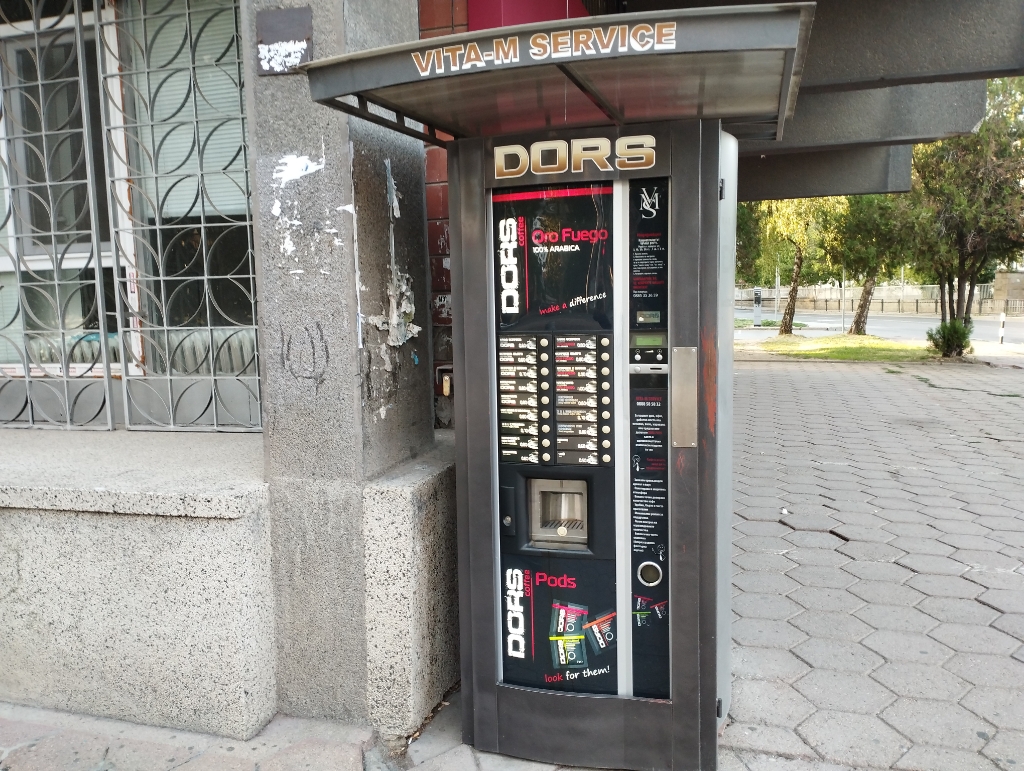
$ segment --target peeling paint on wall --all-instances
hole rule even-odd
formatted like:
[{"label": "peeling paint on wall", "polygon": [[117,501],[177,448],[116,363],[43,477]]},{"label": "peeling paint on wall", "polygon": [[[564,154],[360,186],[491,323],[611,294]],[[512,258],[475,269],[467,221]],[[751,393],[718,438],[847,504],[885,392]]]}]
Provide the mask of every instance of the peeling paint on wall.
[{"label": "peeling paint on wall", "polygon": [[[418,335],[422,328],[412,322],[415,315],[415,300],[412,285],[412,278],[397,267],[394,238],[395,222],[401,215],[399,201],[401,195],[397,190],[392,173],[390,159],[385,159],[385,168],[387,179],[387,198],[390,226],[390,278],[387,289],[388,299],[387,313],[370,316],[366,320],[380,330],[388,333],[386,344],[397,348]],[[385,369],[391,372],[391,359],[386,354],[386,349],[381,345],[381,355],[385,362]]]},{"label": "peeling paint on wall", "polygon": [[327,166],[323,154],[319,162],[314,162],[307,155],[300,156],[293,154],[287,154],[280,158],[273,173],[273,178],[279,181],[279,187],[284,188],[287,183],[316,172],[323,170]]}]

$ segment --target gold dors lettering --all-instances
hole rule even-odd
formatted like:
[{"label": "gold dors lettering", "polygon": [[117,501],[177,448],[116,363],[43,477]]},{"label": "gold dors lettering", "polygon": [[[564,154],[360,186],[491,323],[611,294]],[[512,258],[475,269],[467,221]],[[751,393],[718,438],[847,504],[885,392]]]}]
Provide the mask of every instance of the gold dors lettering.
[{"label": "gold dors lettering", "polygon": [[523,176],[528,170],[537,175],[584,172],[584,164],[589,161],[600,171],[649,169],[655,165],[656,153],[656,138],[651,135],[622,136],[615,140],[613,167],[611,139],[602,137],[566,140],[547,140],[534,143],[529,148],[516,144],[494,147],[494,175],[496,179],[510,179]]}]

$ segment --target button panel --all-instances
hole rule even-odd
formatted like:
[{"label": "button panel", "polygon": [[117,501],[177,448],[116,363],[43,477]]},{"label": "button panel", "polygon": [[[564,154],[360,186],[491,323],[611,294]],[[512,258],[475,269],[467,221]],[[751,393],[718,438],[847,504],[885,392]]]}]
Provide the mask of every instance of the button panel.
[{"label": "button panel", "polygon": [[511,463],[613,466],[614,414],[611,394],[613,378],[613,339],[611,334],[589,334],[533,335],[503,334],[498,337],[498,392],[500,461]]}]

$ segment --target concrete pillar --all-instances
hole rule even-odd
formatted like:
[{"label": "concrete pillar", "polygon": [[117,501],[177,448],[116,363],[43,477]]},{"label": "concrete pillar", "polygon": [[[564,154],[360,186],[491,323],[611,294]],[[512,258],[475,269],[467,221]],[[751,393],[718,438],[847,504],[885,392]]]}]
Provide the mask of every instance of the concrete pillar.
[{"label": "concrete pillar", "polygon": [[[278,708],[283,713],[360,722],[370,720],[366,683],[374,652],[368,652],[366,586],[376,567],[367,563],[364,489],[368,482],[431,450],[434,442],[430,381],[429,290],[425,253],[424,150],[421,143],[312,103],[305,75],[259,76],[255,66],[255,23],[259,10],[295,5],[302,1],[259,0],[245,5],[244,33],[248,42],[246,89],[260,298],[259,320],[266,473],[270,494],[276,610]],[[313,10],[312,59],[417,39],[417,0],[306,0]],[[370,537],[396,537],[374,521]]]}]

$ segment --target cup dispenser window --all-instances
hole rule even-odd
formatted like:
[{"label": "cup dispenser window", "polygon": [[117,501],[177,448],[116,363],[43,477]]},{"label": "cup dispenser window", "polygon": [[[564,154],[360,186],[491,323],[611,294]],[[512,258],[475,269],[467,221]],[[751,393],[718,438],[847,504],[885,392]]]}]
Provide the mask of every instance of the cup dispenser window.
[{"label": "cup dispenser window", "polygon": [[588,543],[587,481],[577,480],[530,479],[529,486],[530,546],[543,549],[586,550]]}]

